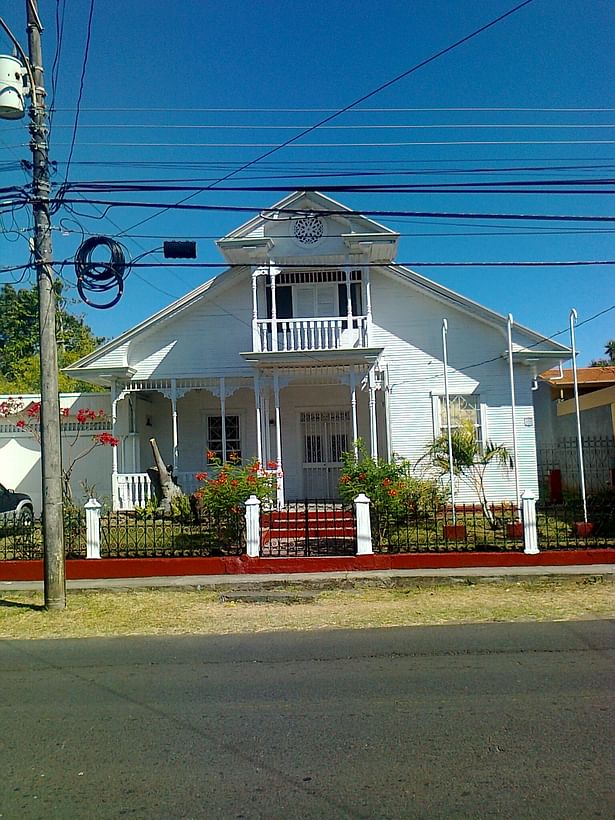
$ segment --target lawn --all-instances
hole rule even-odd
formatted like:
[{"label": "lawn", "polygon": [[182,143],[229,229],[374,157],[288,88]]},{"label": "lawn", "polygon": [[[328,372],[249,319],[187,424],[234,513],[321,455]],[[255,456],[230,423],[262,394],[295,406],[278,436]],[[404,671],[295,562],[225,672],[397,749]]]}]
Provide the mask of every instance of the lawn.
[{"label": "lawn", "polygon": [[[294,585],[269,589],[270,597],[280,596],[278,601],[259,603],[228,600],[229,591],[193,588],[75,591],[68,592],[68,609],[50,612],[43,610],[42,592],[0,591],[0,638],[61,638],[123,635],[214,634],[246,633],[267,631],[381,627],[510,621],[546,621],[612,617],[615,613],[614,583],[610,578],[586,577],[565,579],[492,580],[432,582],[428,579],[416,579],[398,586],[366,586],[360,582],[348,589],[308,589]],[[285,602],[294,591],[301,602]]]}]

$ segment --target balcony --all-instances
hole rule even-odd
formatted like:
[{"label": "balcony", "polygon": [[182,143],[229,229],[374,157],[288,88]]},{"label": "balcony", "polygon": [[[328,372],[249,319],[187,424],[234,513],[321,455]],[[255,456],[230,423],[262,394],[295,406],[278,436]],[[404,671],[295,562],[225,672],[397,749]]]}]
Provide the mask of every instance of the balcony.
[{"label": "balcony", "polygon": [[284,352],[302,352],[344,350],[368,347],[367,316],[354,316],[349,322],[347,317],[299,318],[295,319],[257,320],[254,341],[254,352],[261,353]]}]

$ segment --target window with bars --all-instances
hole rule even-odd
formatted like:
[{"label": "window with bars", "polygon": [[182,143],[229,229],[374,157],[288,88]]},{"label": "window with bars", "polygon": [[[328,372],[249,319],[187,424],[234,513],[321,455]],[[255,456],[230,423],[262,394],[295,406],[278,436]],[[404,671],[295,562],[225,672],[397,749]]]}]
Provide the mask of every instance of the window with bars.
[{"label": "window with bars", "polygon": [[[481,420],[480,396],[473,394],[468,395],[449,395],[450,419],[451,429],[456,429],[465,423],[470,422],[474,428],[476,439],[482,447],[483,441],[483,434]],[[439,430],[440,434],[447,433],[446,401],[445,396],[440,396],[440,426]]]},{"label": "window with bars", "polygon": [[[276,314],[278,319],[307,318],[346,316],[348,311],[348,295],[345,271],[304,271],[284,273],[277,276],[276,289]],[[363,315],[363,299],[361,279],[361,271],[349,271],[348,276],[353,317]],[[266,304],[267,318],[272,319],[272,300],[270,283],[266,282]]]},{"label": "window with bars", "polygon": [[228,459],[232,456],[240,461],[242,457],[241,446],[241,440],[240,417],[237,415],[225,415],[225,422],[223,431],[222,416],[209,416],[207,419],[207,443],[208,451],[214,454],[220,460]]}]

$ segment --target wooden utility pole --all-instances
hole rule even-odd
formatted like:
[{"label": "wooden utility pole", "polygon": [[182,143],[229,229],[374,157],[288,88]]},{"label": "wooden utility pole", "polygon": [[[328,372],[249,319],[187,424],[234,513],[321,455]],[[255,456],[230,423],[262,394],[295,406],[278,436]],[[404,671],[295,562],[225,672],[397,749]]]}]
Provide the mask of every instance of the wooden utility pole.
[{"label": "wooden utility pole", "polygon": [[42,478],[45,606],[49,609],[63,609],[66,605],[66,596],[61,471],[61,446],[56,329],[56,302],[55,279],[52,267],[52,249],[49,201],[50,188],[48,154],[48,131],[41,42],[42,27],[38,13],[37,0],[26,0],[27,27],[30,65],[36,88],[31,89],[30,128],[33,163],[32,197],[34,226],[33,240],[39,302],[39,335],[41,390],[41,408],[40,417]]}]

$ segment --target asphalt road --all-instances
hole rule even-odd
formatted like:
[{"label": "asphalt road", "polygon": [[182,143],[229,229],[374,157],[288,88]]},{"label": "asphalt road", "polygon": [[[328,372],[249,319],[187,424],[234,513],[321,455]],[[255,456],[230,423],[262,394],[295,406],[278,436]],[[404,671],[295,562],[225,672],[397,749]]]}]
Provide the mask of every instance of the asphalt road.
[{"label": "asphalt road", "polygon": [[568,818],[613,817],[615,808],[612,786],[614,623],[602,621],[544,624],[504,624],[375,630],[261,634],[255,636],[130,638],[0,642],[0,817],[5,818],[299,818]]}]

